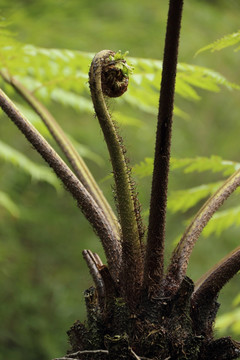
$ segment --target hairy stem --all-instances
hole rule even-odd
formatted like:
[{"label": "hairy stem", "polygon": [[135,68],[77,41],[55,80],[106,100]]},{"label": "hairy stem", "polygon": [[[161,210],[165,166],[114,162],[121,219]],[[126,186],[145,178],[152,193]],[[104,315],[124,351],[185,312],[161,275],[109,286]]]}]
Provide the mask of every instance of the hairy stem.
[{"label": "hairy stem", "polygon": [[151,196],[149,221],[147,245],[147,250],[145,268],[144,284],[150,291],[154,293],[159,290],[160,284],[163,277],[164,261],[165,226],[166,218],[167,195],[170,155],[171,139],[172,121],[174,98],[175,83],[179,42],[183,4],[183,0],[170,0],[166,35],[161,86],[160,94],[158,120],[156,139],[154,165]]},{"label": "hairy stem", "polygon": [[80,208],[90,223],[102,242],[106,255],[110,271],[114,279],[117,278],[119,271],[119,258],[121,258],[121,251],[119,242],[115,235],[115,233],[105,216],[102,210],[95,201],[79,180],[49,144],[28,121],[19,111],[8,97],[0,89],[0,105],[3,110],[24,135],[27,139],[34,147],[53,170],[76,200]]},{"label": "hairy stem", "polygon": [[103,210],[106,217],[111,224],[112,228],[115,229],[116,235],[119,234],[119,228],[117,220],[109,204],[94,179],[86,164],[60,126],[50,112],[45,108],[43,104],[39,102],[37,98],[16,79],[5,72],[1,71],[0,73],[3,79],[11,85],[28,103],[32,108],[40,117],[63,152],[70,163],[76,175],[88,191]]},{"label": "hairy stem", "polygon": [[[123,146],[122,141],[117,132],[116,127],[112,120],[108,111],[103,92],[108,95],[111,90],[111,96],[118,96],[118,90],[122,90],[126,91],[127,81],[119,71],[115,66],[114,62],[110,61],[110,57],[115,54],[109,50],[103,50],[95,56],[92,62],[89,74],[89,79],[91,94],[96,114],[103,132],[105,140],[107,144],[112,164],[116,188],[116,195],[122,233],[122,246],[123,250],[122,255],[123,259],[122,282],[127,297],[133,297],[133,291],[140,287],[142,272],[142,266],[141,247],[138,224],[136,217],[133,191],[131,185],[130,171],[127,165],[126,159],[124,154],[125,150]],[[113,93],[117,89],[117,94]],[[122,83],[119,78],[123,81]]]},{"label": "hairy stem", "polygon": [[216,193],[211,196],[208,200],[202,207],[196,215],[191,223],[186,230],[176,248],[173,253],[166,277],[166,290],[174,287],[177,289],[179,286],[186,273],[187,268],[190,256],[196,242],[203,230],[206,225],[213,215],[218,209],[227,199],[235,190],[240,184],[240,170],[238,170],[224,182],[224,184],[218,189]]}]

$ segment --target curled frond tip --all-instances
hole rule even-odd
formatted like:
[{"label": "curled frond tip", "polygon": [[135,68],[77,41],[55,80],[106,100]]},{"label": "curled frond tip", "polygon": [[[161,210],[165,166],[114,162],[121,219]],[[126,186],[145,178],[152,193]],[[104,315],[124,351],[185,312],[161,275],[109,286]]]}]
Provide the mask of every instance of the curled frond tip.
[{"label": "curled frond tip", "polygon": [[109,97],[118,97],[125,93],[128,87],[129,75],[132,71],[132,67],[128,65],[123,55],[118,57],[118,53],[109,50],[107,51],[103,50],[101,58],[101,67],[102,65],[101,74],[101,78],[102,88],[103,94]]}]

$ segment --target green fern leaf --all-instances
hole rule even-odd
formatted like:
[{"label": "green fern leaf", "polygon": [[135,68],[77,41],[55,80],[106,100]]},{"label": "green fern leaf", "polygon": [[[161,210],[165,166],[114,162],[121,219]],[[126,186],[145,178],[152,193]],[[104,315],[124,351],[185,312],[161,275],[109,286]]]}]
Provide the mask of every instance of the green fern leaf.
[{"label": "green fern leaf", "polygon": [[218,236],[225,230],[233,226],[239,226],[240,224],[240,206],[236,206],[238,207],[233,207],[229,209],[221,211],[218,211],[213,217],[206,227],[203,232],[204,237],[208,237],[213,234],[214,234]]},{"label": "green fern leaf", "polygon": [[226,176],[232,174],[232,173],[240,168],[240,164],[236,162],[224,160],[221,157],[212,155],[212,156],[208,158],[206,157],[202,157],[190,158],[180,159],[172,158],[171,161],[171,166],[173,170],[175,169],[184,168],[184,173],[199,172],[210,171],[214,173],[218,172],[222,172],[224,176]]},{"label": "green fern leaf", "polygon": [[[10,74],[18,77],[30,91],[34,91],[37,96],[46,101],[54,100],[64,105],[72,107],[78,111],[92,113],[92,107],[89,94],[88,83],[88,75],[89,65],[93,57],[93,53],[88,53],[63,49],[49,49],[39,48],[32,45],[23,45],[14,41],[8,46],[3,46],[0,51],[1,55],[0,62],[3,68],[7,66],[7,69]],[[120,101],[124,101],[145,112],[156,116],[157,112],[159,91],[162,67],[162,61],[151,59],[133,58],[129,58],[129,63],[134,65],[134,73],[130,77],[129,90]],[[177,79],[176,84],[176,93],[189,100],[200,100],[198,89],[203,89],[214,92],[219,91],[221,86],[225,86],[229,89],[239,89],[239,86],[228,81],[221,75],[206,68],[185,64],[183,63],[178,65]],[[183,118],[188,118],[183,110],[176,106],[174,110],[175,114]]]},{"label": "green fern leaf", "polygon": [[67,137],[71,140],[71,142],[74,146],[78,152],[81,156],[81,157],[86,158],[94,162],[99,166],[103,166],[104,165],[104,161],[102,157],[98,154],[92,151],[86,146],[78,142],[69,135],[66,132]]},{"label": "green fern leaf", "polygon": [[223,76],[219,73],[207,68],[188,64],[180,63],[178,66],[178,72],[177,76],[182,77],[188,83],[198,88],[204,89],[210,91],[217,92],[220,90],[220,86],[224,86],[230,90],[235,89],[240,89],[240,86],[234,83],[230,82]]},{"label": "green fern leaf", "polygon": [[88,99],[82,96],[76,94],[72,92],[61,89],[55,88],[51,93],[51,99],[66,106],[69,106],[81,112],[87,112],[91,114],[93,113],[93,107],[92,102]]},{"label": "green fern leaf", "polygon": [[196,205],[199,202],[212,194],[221,186],[222,182],[217,182],[215,183],[211,183],[188,189],[175,191],[170,192],[168,200],[168,208],[174,213],[179,211],[181,212],[185,212]]},{"label": "green fern leaf", "polygon": [[60,190],[60,185],[58,179],[50,169],[44,166],[36,164],[27,157],[18,151],[14,149],[8,145],[0,141],[0,159],[8,162],[15,166],[17,166],[27,173],[35,180],[40,181],[44,181],[52,185],[58,190]]},{"label": "green fern leaf", "polygon": [[[240,29],[239,31],[225,36],[206,46],[197,51],[196,55],[204,51],[211,50],[211,52],[218,51],[230,46],[232,46],[240,42]],[[237,51],[240,49],[240,47],[238,47],[234,50]]]},{"label": "green fern leaf", "polygon": [[134,175],[138,176],[139,178],[143,178],[148,176],[152,176],[153,166],[153,158],[145,158],[144,161],[140,162],[140,164],[136,164],[133,168]]},{"label": "green fern leaf", "polygon": [[[221,157],[212,155],[210,158],[205,157],[187,158],[179,159],[175,158],[171,158],[171,170],[184,169],[184,173],[200,172],[209,171],[214,172],[212,173],[221,172],[225,176],[229,175],[240,168],[240,163],[226,160],[223,160]],[[134,166],[134,174],[141,178],[152,175],[153,167],[153,158],[145,158],[141,163]]]},{"label": "green fern leaf", "polygon": [[24,105],[17,102],[15,102],[15,104],[17,107],[26,117],[34,126],[45,138],[52,138],[51,134],[50,133],[42,121],[36,113],[28,107]]},{"label": "green fern leaf", "polygon": [[[52,135],[50,133],[47,128],[37,114],[32,110],[26,106],[22,104],[20,104],[16,102],[17,103],[15,103],[17,107],[27,118],[34,126],[45,138],[52,139]],[[97,164],[101,166],[104,164],[104,160],[97,154],[92,151],[86,146],[82,144],[81,144],[70,136],[70,135],[66,133],[66,136],[69,137],[77,150],[82,157],[87,158],[91,160]],[[0,113],[1,115],[2,111],[0,108]]]}]

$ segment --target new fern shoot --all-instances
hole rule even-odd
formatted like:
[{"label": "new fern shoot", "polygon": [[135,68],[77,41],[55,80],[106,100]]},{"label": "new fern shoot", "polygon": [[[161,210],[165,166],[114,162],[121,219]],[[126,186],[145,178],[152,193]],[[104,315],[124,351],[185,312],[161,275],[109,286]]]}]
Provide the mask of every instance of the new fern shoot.
[{"label": "new fern shoot", "polygon": [[[217,301],[219,293],[227,282],[240,270],[240,246],[235,249],[194,283],[186,274],[191,253],[200,235],[212,216],[227,199],[240,186],[240,169],[235,167],[233,172],[218,188],[215,183],[208,191],[211,195],[193,218],[173,251],[168,267],[165,269],[166,218],[168,194],[168,179],[170,162],[174,96],[178,89],[176,80],[177,68],[185,74],[194,70],[190,66],[178,64],[178,53],[183,7],[183,0],[170,0],[163,61],[155,63],[161,73],[161,86],[158,111],[154,160],[147,160],[152,177],[150,208],[146,244],[144,240],[144,229],[136,187],[131,173],[132,169],[117,125],[109,112],[108,97],[113,98],[121,96],[127,91],[129,76],[132,72],[132,66],[127,64],[124,54],[110,50],[102,50],[93,57],[89,72],[89,86],[96,117],[100,125],[112,165],[117,214],[104,197],[86,165],[75,149],[72,143],[50,113],[14,73],[18,69],[18,65],[13,66],[11,49],[3,49],[3,54],[9,62],[9,69],[3,68],[1,74],[3,81],[7,83],[31,106],[32,110],[40,116],[63,152],[70,166],[59,156],[4,92],[0,89],[0,105],[7,116],[14,123],[52,169],[74,198],[102,244],[106,257],[106,264],[100,259],[99,255],[88,249],[83,250],[83,256],[89,268],[94,284],[84,294],[87,311],[87,320],[83,323],[76,321],[68,332],[70,347],[68,354],[57,360],[137,360],[171,360],[226,360],[237,359],[240,355],[240,343],[229,337],[215,338],[214,323],[219,306]],[[198,87],[217,86],[216,74],[204,71],[205,82]],[[46,54],[43,49],[27,48],[28,52],[40,53],[43,58]],[[199,83],[200,68],[195,68],[195,83]],[[179,166],[186,167],[193,164],[192,159],[187,159]],[[188,93],[191,98],[196,98],[196,92],[189,86]],[[59,56],[55,49],[54,56]],[[67,56],[62,61],[69,61]],[[30,81],[34,88],[34,80]],[[220,160],[219,167],[223,166]]]}]

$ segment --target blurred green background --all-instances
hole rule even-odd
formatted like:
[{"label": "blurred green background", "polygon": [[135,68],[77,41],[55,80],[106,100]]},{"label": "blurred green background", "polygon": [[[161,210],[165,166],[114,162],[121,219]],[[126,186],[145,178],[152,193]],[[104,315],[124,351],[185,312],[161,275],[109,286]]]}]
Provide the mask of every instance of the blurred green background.
[{"label": "blurred green background", "polygon": [[[33,181],[28,175],[1,161],[0,190],[8,192],[20,208],[20,217],[14,217],[0,207],[0,352],[0,359],[45,360],[64,355],[68,347],[66,332],[75,320],[85,318],[83,291],[93,284],[81,255],[83,249],[88,248],[104,256],[99,242],[69,194],[63,191],[57,192],[50,184]],[[61,0],[11,1],[1,0],[0,15],[11,21],[11,27],[20,41],[42,47],[76,49],[95,53],[103,49],[130,50],[130,56],[162,59],[167,9],[167,0],[100,0]],[[190,120],[176,118],[173,131],[173,156],[186,157],[218,155],[230,160],[240,161],[239,142],[240,127],[239,110],[239,92],[223,90],[219,93],[200,92],[201,100],[191,103],[177,98],[178,105],[189,114]],[[192,0],[185,3],[179,61],[208,67],[220,72],[231,81],[240,84],[239,54],[227,49],[219,53],[206,52],[194,58],[195,51],[211,42],[240,28],[240,1],[208,0]],[[61,125],[81,143],[100,156],[101,162],[86,160],[97,180],[100,181],[111,172],[107,153],[98,125],[92,116],[80,114],[73,110],[64,108],[52,103],[50,109]],[[204,272],[239,243],[239,228],[233,227],[218,238],[213,236],[207,239],[200,239],[192,255],[188,275],[195,280]],[[156,118],[138,113],[134,114],[143,121],[142,127],[122,127],[121,131],[124,137],[132,164],[140,162],[144,157],[153,155]],[[40,159],[10,122],[1,121],[0,126],[1,139],[27,154],[32,160],[41,163]],[[218,179],[217,175],[200,174],[190,175],[174,172],[170,179],[170,189],[181,189]],[[191,213],[168,215],[167,236],[168,240],[166,252],[168,256],[173,247],[172,241],[183,231],[182,221]],[[239,278],[235,277],[225,288],[220,298],[222,304],[221,313],[231,309],[232,300],[240,290]],[[138,186],[143,209],[147,210],[151,180],[147,177]],[[111,181],[102,181],[101,187],[112,204]],[[124,105],[124,114],[133,110]]]}]

